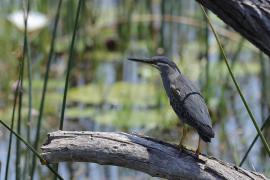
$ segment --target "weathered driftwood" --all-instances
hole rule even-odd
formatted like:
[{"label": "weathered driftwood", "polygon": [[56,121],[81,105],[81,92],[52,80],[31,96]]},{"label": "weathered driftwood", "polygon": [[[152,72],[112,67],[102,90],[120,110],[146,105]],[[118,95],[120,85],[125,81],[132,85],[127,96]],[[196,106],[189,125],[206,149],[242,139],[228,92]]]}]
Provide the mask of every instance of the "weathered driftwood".
[{"label": "weathered driftwood", "polygon": [[82,162],[92,162],[107,165],[113,165],[120,166],[144,172],[157,177],[161,177],[169,179],[238,179],[266,179],[263,175],[234,166],[216,159],[212,157],[208,157],[204,155],[200,155],[199,158],[190,150],[184,150],[180,152],[175,146],[161,141],[139,135],[133,134],[109,132],[93,132],[87,131],[83,132],[73,131],[57,131],[48,134],[47,142],[42,147],[42,157],[49,163],[56,163],[65,161]]},{"label": "weathered driftwood", "polygon": [[270,41],[270,0],[195,0],[197,1],[217,15],[221,19],[227,24],[229,25],[251,42],[269,56],[270,56],[270,45],[269,47]]}]

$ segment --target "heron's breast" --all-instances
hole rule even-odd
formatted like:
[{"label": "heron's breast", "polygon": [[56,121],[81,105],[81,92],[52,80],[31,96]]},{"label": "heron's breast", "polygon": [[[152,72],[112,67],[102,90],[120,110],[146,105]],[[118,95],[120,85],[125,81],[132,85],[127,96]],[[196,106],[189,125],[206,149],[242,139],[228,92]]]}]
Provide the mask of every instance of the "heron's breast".
[{"label": "heron's breast", "polygon": [[177,115],[181,120],[185,122],[189,120],[189,115],[186,108],[183,105],[182,101],[181,101],[178,99],[174,98],[170,98],[170,103],[173,109]]}]

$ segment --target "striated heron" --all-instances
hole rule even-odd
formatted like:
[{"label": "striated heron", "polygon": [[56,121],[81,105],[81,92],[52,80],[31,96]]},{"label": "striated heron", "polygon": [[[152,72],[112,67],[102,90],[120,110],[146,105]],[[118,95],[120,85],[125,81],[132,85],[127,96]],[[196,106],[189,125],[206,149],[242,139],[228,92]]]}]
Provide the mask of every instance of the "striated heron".
[{"label": "striated heron", "polygon": [[[198,147],[195,153],[200,154],[200,141],[201,139],[206,142],[211,142],[211,138],[214,138],[214,132],[212,128],[211,119],[205,102],[198,88],[186,77],[182,74],[178,68],[175,63],[168,58],[164,56],[155,56],[151,58],[129,58],[128,60],[145,63],[152,65],[160,71],[161,76],[163,83],[165,89],[171,105],[173,109],[182,122],[187,124],[191,126],[196,129],[199,135]],[[182,148],[182,144],[186,134],[186,128],[184,124],[182,137],[179,143],[179,148]]]}]

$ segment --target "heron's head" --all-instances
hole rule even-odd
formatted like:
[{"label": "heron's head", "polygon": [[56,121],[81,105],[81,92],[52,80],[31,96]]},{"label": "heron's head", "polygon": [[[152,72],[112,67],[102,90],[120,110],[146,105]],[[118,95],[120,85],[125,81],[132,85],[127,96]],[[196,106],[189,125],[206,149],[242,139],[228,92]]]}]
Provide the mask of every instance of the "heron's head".
[{"label": "heron's head", "polygon": [[128,60],[139,62],[146,63],[144,64],[149,64],[153,66],[159,70],[161,72],[169,72],[178,71],[180,74],[180,72],[175,63],[168,58],[164,56],[154,56],[150,58],[128,58]]}]

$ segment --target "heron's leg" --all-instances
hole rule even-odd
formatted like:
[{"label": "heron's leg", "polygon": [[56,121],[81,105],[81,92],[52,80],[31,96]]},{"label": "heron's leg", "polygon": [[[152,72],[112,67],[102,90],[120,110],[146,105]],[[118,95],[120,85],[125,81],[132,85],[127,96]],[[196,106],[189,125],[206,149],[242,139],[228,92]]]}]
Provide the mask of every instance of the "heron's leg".
[{"label": "heron's leg", "polygon": [[201,152],[201,138],[199,136],[198,146],[196,152],[196,153],[198,156]]},{"label": "heron's leg", "polygon": [[183,144],[187,131],[185,123],[183,126],[182,132],[182,136],[179,143],[178,148],[181,148],[179,149],[183,148]]}]

